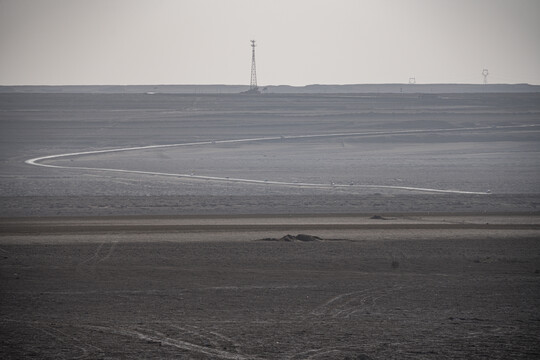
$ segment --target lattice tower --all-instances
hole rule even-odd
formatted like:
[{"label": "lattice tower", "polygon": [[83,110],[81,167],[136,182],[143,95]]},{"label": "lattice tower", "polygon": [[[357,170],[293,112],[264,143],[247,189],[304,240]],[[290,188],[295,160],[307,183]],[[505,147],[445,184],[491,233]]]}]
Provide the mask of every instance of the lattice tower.
[{"label": "lattice tower", "polygon": [[257,90],[258,88],[257,84],[256,71],[255,51],[255,40],[251,40],[252,52],[252,58],[251,73],[250,90]]}]

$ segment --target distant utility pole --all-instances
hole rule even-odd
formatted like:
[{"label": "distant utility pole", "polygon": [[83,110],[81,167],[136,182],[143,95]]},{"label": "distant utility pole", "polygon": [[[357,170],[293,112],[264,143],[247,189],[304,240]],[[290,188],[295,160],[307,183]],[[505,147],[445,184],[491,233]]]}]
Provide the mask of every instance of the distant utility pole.
[{"label": "distant utility pole", "polygon": [[252,52],[252,59],[251,72],[250,91],[258,91],[257,80],[256,75],[256,71],[255,52],[255,40],[251,40]]},{"label": "distant utility pole", "polygon": [[488,69],[483,69],[482,74],[484,78],[484,82],[483,82],[485,86],[487,83],[487,77],[489,74]]}]

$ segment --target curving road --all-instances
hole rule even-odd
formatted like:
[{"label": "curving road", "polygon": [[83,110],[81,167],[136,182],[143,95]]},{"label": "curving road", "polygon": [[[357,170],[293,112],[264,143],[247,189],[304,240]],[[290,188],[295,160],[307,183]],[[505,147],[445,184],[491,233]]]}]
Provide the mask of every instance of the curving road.
[{"label": "curving road", "polygon": [[478,131],[495,129],[512,128],[537,127],[537,125],[522,125],[517,126],[476,127],[421,130],[409,130],[339,133],[265,137],[223,140],[214,140],[198,142],[157,145],[107,149],[42,156],[26,160],[25,164],[60,169],[72,169],[94,171],[151,175],[215,181],[259,184],[281,186],[323,188],[372,188],[439,193],[471,194],[478,195],[486,195],[490,192],[469,191],[454,189],[439,189],[408,186],[348,184],[329,184],[298,182],[289,182],[240,178],[222,177],[175,173],[170,173],[94,167],[69,166],[46,164],[42,161],[72,157],[108,153],[144,150],[188,146],[195,146],[217,144],[271,141],[286,139],[295,139],[356,136],[368,137],[377,136],[400,135],[449,132]]}]

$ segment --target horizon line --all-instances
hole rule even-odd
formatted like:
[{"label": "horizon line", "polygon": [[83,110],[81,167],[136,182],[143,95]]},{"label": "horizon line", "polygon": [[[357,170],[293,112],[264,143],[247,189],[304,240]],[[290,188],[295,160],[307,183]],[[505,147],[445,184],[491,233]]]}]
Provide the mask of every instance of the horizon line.
[{"label": "horizon line", "polygon": [[[285,86],[302,88],[300,87],[319,86],[373,86],[390,85],[411,86],[448,85],[471,86],[484,86],[517,85],[540,86],[540,84],[522,83],[490,83],[486,84],[482,83],[461,83],[457,82],[425,83],[409,83],[389,82],[387,83],[348,83],[344,84],[332,83],[315,83],[303,85],[276,84],[263,85],[257,86],[260,88]],[[244,87],[249,88],[249,85],[243,84],[222,84],[218,83],[208,84],[196,84],[192,83],[188,84],[182,84],[178,83],[164,84],[141,83],[139,84],[0,84],[0,87],[50,87],[91,86],[119,86],[123,87],[138,86],[227,86]]]}]

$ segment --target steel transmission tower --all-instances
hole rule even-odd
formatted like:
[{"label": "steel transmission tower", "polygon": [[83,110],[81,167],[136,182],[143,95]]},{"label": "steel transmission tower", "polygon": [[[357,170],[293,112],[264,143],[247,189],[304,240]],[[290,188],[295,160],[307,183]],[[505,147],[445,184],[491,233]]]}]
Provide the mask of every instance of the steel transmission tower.
[{"label": "steel transmission tower", "polygon": [[250,87],[250,91],[254,92],[258,91],[257,80],[256,75],[256,71],[255,50],[255,40],[251,40],[252,54],[251,76]]}]

